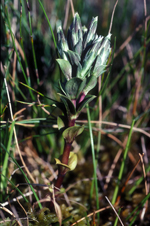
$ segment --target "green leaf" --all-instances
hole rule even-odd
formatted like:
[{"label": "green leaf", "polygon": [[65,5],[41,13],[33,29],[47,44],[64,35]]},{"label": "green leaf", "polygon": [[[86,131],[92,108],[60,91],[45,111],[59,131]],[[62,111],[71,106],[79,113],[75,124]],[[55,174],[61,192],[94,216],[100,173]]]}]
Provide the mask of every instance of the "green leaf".
[{"label": "green leaf", "polygon": [[56,164],[62,166],[66,168],[65,174],[66,173],[69,171],[71,171],[75,169],[77,164],[77,156],[74,152],[70,152],[69,156],[68,165],[67,164],[63,164],[59,159],[55,158]]},{"label": "green leaf", "polygon": [[56,164],[59,165],[60,165],[69,169],[69,166],[67,165],[62,163],[59,159],[55,158]]},{"label": "green leaf", "polygon": [[79,54],[70,50],[69,50],[66,52],[65,53],[67,56],[71,64],[71,65],[75,65],[73,64],[78,65],[80,61],[80,56],[78,55]]},{"label": "green leaf", "polygon": [[78,98],[80,94],[83,90],[85,86],[86,82],[87,79],[85,79],[87,78],[83,79],[82,83],[80,85],[78,90],[77,97]]},{"label": "green leaf", "polygon": [[85,94],[85,95],[92,89],[96,86],[97,82],[97,77],[93,76],[89,76],[91,77],[87,78],[87,84],[83,91]]},{"label": "green leaf", "polygon": [[57,94],[59,94],[61,99],[65,106],[67,113],[68,117],[72,116],[70,115],[75,115],[76,114],[76,110],[74,105],[69,97],[66,97],[66,96],[59,93]]},{"label": "green leaf", "polygon": [[93,76],[98,78],[98,77],[106,71],[105,69],[107,65],[101,65],[101,66],[94,68],[94,69],[91,73]]},{"label": "green leaf", "polygon": [[65,127],[65,124],[63,120],[64,119],[63,116],[58,116],[57,119],[57,123],[59,131],[60,129]]},{"label": "green leaf", "polygon": [[97,97],[93,95],[86,95],[84,99],[79,105],[77,111],[77,116],[80,112],[86,105],[87,104],[93,100],[93,99]]},{"label": "green leaf", "polygon": [[60,83],[62,82],[60,81],[59,80],[59,85],[61,90],[64,95],[66,95],[66,93],[64,89],[65,89],[64,85]]},{"label": "green leaf", "polygon": [[67,143],[72,143],[76,137],[82,133],[84,129],[84,126],[72,126],[74,127],[70,127],[65,130],[62,135],[63,135],[63,136]]},{"label": "green leaf", "polygon": [[74,50],[77,54],[78,52],[78,54],[81,58],[82,50],[82,46],[83,48],[82,44],[82,40],[80,38],[79,40],[75,46],[74,45]]},{"label": "green leaf", "polygon": [[77,156],[74,152],[70,152],[68,164],[70,171],[71,171],[75,169],[77,164]]},{"label": "green leaf", "polygon": [[61,69],[67,80],[70,80],[72,77],[72,69],[71,64],[66,60],[62,59],[58,59],[55,61],[57,61]]},{"label": "green leaf", "polygon": [[81,78],[83,78],[87,75],[86,74],[90,68],[97,56],[97,50],[99,49],[100,45],[99,41],[98,43],[95,43],[92,48],[87,51],[89,52],[87,52],[83,61],[81,74]]},{"label": "green leaf", "polygon": [[66,83],[65,90],[68,95],[69,95],[70,99],[77,99],[78,97],[78,91],[80,86],[82,82],[83,81],[79,78],[75,78],[77,77],[71,79]]},{"label": "green leaf", "polygon": [[82,78],[81,75],[82,67],[80,63],[79,62],[77,69],[76,77],[81,78]]}]

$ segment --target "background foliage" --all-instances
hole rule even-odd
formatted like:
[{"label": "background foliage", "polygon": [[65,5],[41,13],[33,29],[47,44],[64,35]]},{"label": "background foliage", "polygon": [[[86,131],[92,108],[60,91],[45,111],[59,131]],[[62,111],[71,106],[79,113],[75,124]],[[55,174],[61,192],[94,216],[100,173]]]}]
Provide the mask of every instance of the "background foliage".
[{"label": "background foliage", "polygon": [[[77,139],[73,146],[73,150],[78,156],[78,164],[75,170],[67,174],[64,186],[68,190],[67,195],[70,204],[63,200],[59,200],[63,220],[70,216],[74,216],[68,225],[96,210],[95,189],[92,190],[93,164],[97,164],[99,203],[99,208],[110,206],[105,197],[106,195],[110,201],[115,203],[114,194],[118,186],[117,196],[121,195],[119,200],[115,207],[125,225],[146,225],[150,222],[149,189],[149,184],[143,181],[143,171],[141,162],[137,165],[139,154],[144,153],[143,161],[146,172],[149,178],[150,141],[150,120],[149,116],[150,102],[150,31],[149,27],[150,1],[146,2],[146,10],[144,10],[144,1],[136,0],[120,0],[116,8],[111,32],[112,34],[111,41],[112,53],[108,62],[109,66],[107,70],[101,77],[101,92],[99,92],[100,84],[90,93],[98,97],[89,105],[90,125],[88,123],[87,109],[83,110],[77,123],[81,125],[85,123],[85,130]],[[24,167],[20,173],[18,167],[24,165],[19,157],[21,155],[36,184],[41,185],[47,185],[53,181],[57,169],[54,158],[58,158],[63,151],[64,143],[63,139],[57,128],[56,117],[59,113],[59,109],[55,109],[53,100],[60,101],[57,91],[59,91],[58,84],[60,77],[59,67],[56,63],[57,53],[51,31],[52,30],[56,39],[56,27],[62,22],[65,34],[72,21],[71,5],[67,15],[68,5],[67,1],[22,1],[8,1],[1,1],[1,151],[0,155],[1,175],[1,190],[0,201],[3,206],[20,218],[19,223],[22,217],[26,218],[27,225],[32,224],[34,216],[41,225],[43,217],[40,217],[44,214],[55,221],[48,221],[48,225],[58,221],[55,214],[51,215],[46,214],[47,209],[41,210],[35,208],[33,213],[23,198],[20,202],[25,209],[25,213],[16,201],[12,202],[11,206],[5,203],[23,194],[27,194],[30,190],[29,184],[34,184]],[[98,23],[97,34],[107,36],[112,13],[115,2],[107,0],[95,1],[81,1],[77,0],[73,2],[75,12],[79,13],[82,23],[87,26],[93,17],[98,16]],[[117,225],[117,218],[113,210],[108,209],[101,213],[99,219],[96,214],[94,219],[82,221],[81,225],[88,225],[94,223],[98,225]],[[39,200],[44,199],[49,192],[42,186],[33,186]],[[1,212],[1,221],[8,220],[8,226],[13,217],[4,208]],[[121,180],[118,183],[118,176],[121,169],[123,154],[126,149],[128,150]],[[91,149],[92,138],[88,132],[91,125],[93,136],[93,147],[97,158],[93,163]],[[4,78],[6,79],[10,97],[13,119],[10,113],[10,107]],[[36,196],[26,196],[31,206],[36,202]],[[135,169],[125,187],[125,191],[121,192],[129,175],[135,167]],[[42,3],[50,23],[50,27],[40,3]],[[116,160],[112,173],[110,172],[114,159]],[[48,202],[43,202],[42,207],[49,207]],[[16,144],[18,140],[20,150],[19,156]],[[134,118],[134,129],[130,127]],[[137,209],[130,218],[130,213],[135,210],[135,206]],[[17,136],[15,140],[14,125]],[[76,203],[83,204],[86,209]],[[130,146],[126,145],[128,139]],[[43,106],[47,111],[43,111]],[[28,182],[24,175],[28,177]],[[146,207],[146,212],[142,206]],[[96,122],[100,120],[101,124]]]}]

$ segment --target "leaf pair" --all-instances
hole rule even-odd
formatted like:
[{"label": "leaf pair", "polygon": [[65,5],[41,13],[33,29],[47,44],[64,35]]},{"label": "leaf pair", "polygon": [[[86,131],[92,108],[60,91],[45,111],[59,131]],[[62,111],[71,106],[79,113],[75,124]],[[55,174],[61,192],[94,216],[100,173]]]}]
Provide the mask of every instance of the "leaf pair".
[{"label": "leaf pair", "polygon": [[66,168],[65,171],[66,174],[68,171],[71,171],[75,169],[77,164],[77,156],[74,152],[70,152],[68,163],[68,165],[62,163],[59,159],[55,158],[56,164],[61,166],[65,168]]}]

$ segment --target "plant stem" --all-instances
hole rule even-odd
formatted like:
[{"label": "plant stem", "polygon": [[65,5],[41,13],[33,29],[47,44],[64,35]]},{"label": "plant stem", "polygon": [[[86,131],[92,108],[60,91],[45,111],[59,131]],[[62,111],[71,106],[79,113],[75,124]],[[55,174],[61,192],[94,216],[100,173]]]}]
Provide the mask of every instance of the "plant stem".
[{"label": "plant stem", "polygon": [[[63,151],[62,159],[62,163],[67,165],[68,163],[69,156],[71,149],[72,143],[66,143],[65,141],[64,153]],[[61,170],[61,174],[63,171],[64,170]],[[61,168],[63,168],[62,166]]]},{"label": "plant stem", "polygon": [[[56,181],[55,182],[55,187],[54,191],[55,193],[55,197],[59,194],[57,193],[61,186],[63,182],[64,177],[65,177],[66,172],[66,168],[62,166],[59,166],[58,173],[58,177]],[[65,142],[64,150],[63,153],[61,161],[62,163],[68,165],[68,162],[71,149],[72,145],[72,143],[67,143]],[[53,209],[54,205],[52,201],[50,203],[50,209]]]},{"label": "plant stem", "polygon": [[[67,171],[66,167],[63,167],[65,166],[60,165],[58,171],[58,177],[55,183],[55,187],[54,191],[55,193],[55,197],[57,196],[57,192],[60,188],[63,182],[63,180]],[[72,140],[69,144],[66,140],[65,143],[63,154],[61,159],[61,163],[67,165],[68,165],[68,162],[71,149],[72,145]],[[77,117],[72,118],[70,117],[69,116],[67,128],[72,127],[75,125],[75,120],[76,122]],[[74,105],[76,109],[77,100],[75,99],[73,99],[72,102]],[[79,97],[79,102],[84,99],[85,95],[85,93],[84,95],[81,95],[80,99]],[[51,201],[50,206],[51,209],[53,207],[53,203]]]},{"label": "plant stem", "polygon": [[[62,166],[59,167],[58,177],[55,183],[55,187],[58,189],[61,187],[64,177],[66,173],[66,168]],[[65,143],[64,151],[62,157],[61,161],[62,163],[67,165],[68,163],[70,153],[72,145],[69,143]]]},{"label": "plant stem", "polygon": [[[71,149],[72,145],[72,141],[71,143],[67,143],[65,140],[65,144],[63,153],[61,161],[63,164],[68,165],[68,162]],[[64,177],[66,173],[66,168],[62,166],[59,166],[58,178],[57,179],[55,183],[55,186],[57,189],[55,189],[55,191],[60,188],[62,184]],[[75,124],[75,119],[71,120],[69,120],[68,125],[68,127],[74,126]]]}]

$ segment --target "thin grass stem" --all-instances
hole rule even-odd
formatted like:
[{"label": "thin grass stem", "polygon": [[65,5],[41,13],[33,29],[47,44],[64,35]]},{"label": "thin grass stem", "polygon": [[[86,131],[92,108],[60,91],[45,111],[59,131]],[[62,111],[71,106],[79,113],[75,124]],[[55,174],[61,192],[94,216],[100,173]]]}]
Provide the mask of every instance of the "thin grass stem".
[{"label": "thin grass stem", "polygon": [[57,49],[57,46],[54,34],[49,20],[45,10],[40,0],[38,0],[39,3],[43,11],[46,18],[51,31],[52,36],[54,43],[55,49]]},{"label": "thin grass stem", "polygon": [[31,21],[30,8],[28,0],[26,0],[28,12],[29,25],[30,29],[30,35],[32,50],[33,58],[35,69],[36,76],[37,80],[37,84],[39,85],[39,75],[37,65],[35,52],[34,45],[33,37],[32,26]]},{"label": "thin grass stem", "polygon": [[9,133],[9,138],[7,146],[7,151],[9,152],[6,152],[4,159],[2,171],[2,175],[3,175],[1,182],[1,186],[2,192],[4,192],[7,185],[6,180],[5,181],[8,167],[8,160],[10,151],[11,143],[13,135],[14,125],[15,125],[15,121],[13,121],[11,126],[10,135]]},{"label": "thin grass stem", "polygon": [[14,183],[2,174],[1,173],[2,177],[5,177],[8,182],[19,192],[26,202],[28,202],[28,201],[21,191],[20,192],[20,188],[19,190],[17,186],[16,187]]},{"label": "thin grass stem", "polygon": [[[135,181],[133,186],[129,191],[129,195],[132,195],[135,190],[137,189],[138,185],[140,185],[144,178],[144,176],[140,177],[137,181]],[[150,166],[148,166],[145,170],[146,173],[150,171]]]},{"label": "thin grass stem", "polygon": [[[132,216],[132,219],[129,225],[130,226],[132,226],[135,221],[137,218],[137,217],[139,214],[141,210],[140,206],[141,207],[143,207],[146,201],[149,200],[150,196],[150,192],[141,202],[140,204],[135,207],[135,208],[129,215],[126,219],[127,220],[129,220]],[[132,215],[135,213],[135,214],[133,217]]]},{"label": "thin grass stem", "polygon": [[22,173],[30,187],[35,197],[35,198],[39,205],[40,209],[42,209],[42,206],[40,202],[39,203],[39,199],[32,185],[31,185],[29,180],[24,172],[20,166],[11,154],[10,154],[2,143],[0,143],[0,146],[6,151],[13,161],[18,167]]},{"label": "thin grass stem", "polygon": [[[8,25],[10,32],[13,44],[15,51],[17,55],[18,60],[23,74],[24,76],[24,78],[27,84],[28,84],[28,81],[25,73],[23,67],[19,56],[18,53],[17,49],[15,44],[14,35],[11,29],[10,20],[9,19],[7,6],[5,4],[5,10],[8,23]],[[30,91],[32,90],[29,90],[32,100],[34,100],[35,99],[32,92]]]},{"label": "thin grass stem", "polygon": [[131,139],[133,127],[135,122],[135,118],[132,122],[130,131],[129,132],[129,136],[127,142],[127,143],[123,156],[123,158],[119,172],[118,178],[118,182],[115,188],[114,194],[113,195],[112,202],[113,206],[115,204],[119,189],[120,183],[122,179],[123,174],[125,166],[125,164],[128,152]]},{"label": "thin grass stem", "polygon": [[20,0],[20,40],[22,49],[24,53],[24,58],[26,70],[28,82],[29,86],[31,86],[31,82],[30,77],[28,65],[25,53],[24,48],[23,40],[22,31],[22,0]]},{"label": "thin grass stem", "polygon": [[[98,188],[98,184],[97,179],[96,168],[97,168],[95,155],[94,144],[92,129],[91,122],[90,122],[91,120],[89,108],[87,105],[87,115],[88,119],[89,131],[91,143],[92,155],[93,162],[94,174],[95,191],[96,193],[96,206],[98,210],[99,208],[99,203]],[[100,218],[99,214],[98,213],[98,223]]]}]

